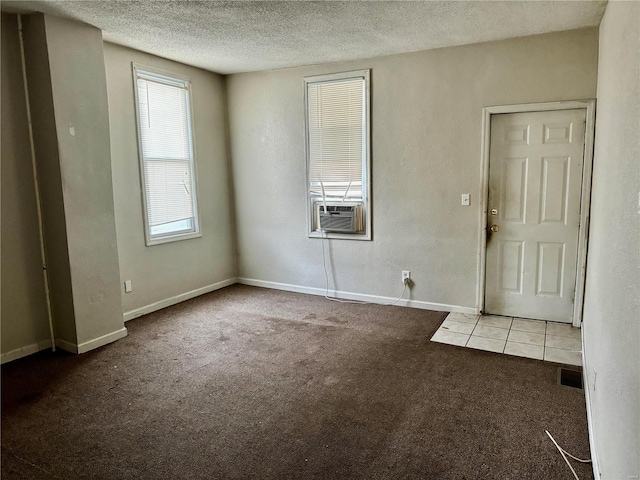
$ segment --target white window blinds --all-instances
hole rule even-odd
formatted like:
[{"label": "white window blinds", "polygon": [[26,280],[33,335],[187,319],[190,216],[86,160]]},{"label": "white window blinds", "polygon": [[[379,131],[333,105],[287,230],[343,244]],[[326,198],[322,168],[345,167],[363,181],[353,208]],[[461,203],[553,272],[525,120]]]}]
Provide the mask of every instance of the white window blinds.
[{"label": "white window blinds", "polygon": [[196,203],[189,85],[187,80],[176,79],[153,73],[136,69],[137,102],[142,170],[148,233],[148,239],[197,232],[197,207]]},{"label": "white window blinds", "polygon": [[365,161],[365,78],[350,78],[341,80],[311,83],[307,83],[309,160],[309,171],[310,193],[328,198],[347,200],[362,200],[363,192],[363,165]]}]

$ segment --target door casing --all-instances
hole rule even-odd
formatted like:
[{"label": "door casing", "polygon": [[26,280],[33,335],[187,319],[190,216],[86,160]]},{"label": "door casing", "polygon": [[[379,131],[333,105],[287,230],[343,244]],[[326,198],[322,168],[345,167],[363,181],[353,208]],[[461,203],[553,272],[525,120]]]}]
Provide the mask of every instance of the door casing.
[{"label": "door casing", "polygon": [[491,115],[498,114],[536,112],[579,109],[586,109],[585,139],[580,211],[580,223],[578,237],[578,251],[575,293],[572,323],[573,327],[580,327],[582,319],[585,281],[590,204],[594,138],[595,132],[595,111],[596,103],[595,99],[582,100],[483,107],[482,128],[480,198],[480,212],[478,222],[478,251],[476,308],[478,315],[484,311],[484,305],[486,262],[486,231],[488,208],[490,143],[491,133]]}]

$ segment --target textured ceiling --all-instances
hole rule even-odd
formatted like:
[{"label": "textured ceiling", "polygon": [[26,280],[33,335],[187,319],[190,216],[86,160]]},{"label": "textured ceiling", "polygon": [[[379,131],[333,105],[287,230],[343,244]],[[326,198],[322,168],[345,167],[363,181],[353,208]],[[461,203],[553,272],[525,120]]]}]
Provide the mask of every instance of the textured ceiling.
[{"label": "textured ceiling", "polygon": [[384,55],[481,42],[599,25],[606,5],[606,1],[467,1],[399,2],[385,1],[311,2],[303,1],[283,2],[145,1],[2,1],[2,11],[40,11],[89,23],[101,29],[105,40],[213,71],[225,74],[376,57]]}]

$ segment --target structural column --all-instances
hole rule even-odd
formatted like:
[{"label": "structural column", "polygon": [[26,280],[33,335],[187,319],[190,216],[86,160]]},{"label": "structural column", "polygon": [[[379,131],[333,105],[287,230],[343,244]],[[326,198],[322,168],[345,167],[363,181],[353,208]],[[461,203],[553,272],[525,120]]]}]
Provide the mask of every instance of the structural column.
[{"label": "structural column", "polygon": [[56,346],[79,354],[126,336],[122,314],[111,168],[109,122],[102,34],[100,30],[85,24],[41,14],[22,16],[26,73],[39,187],[42,206],[47,269],[49,277]]}]

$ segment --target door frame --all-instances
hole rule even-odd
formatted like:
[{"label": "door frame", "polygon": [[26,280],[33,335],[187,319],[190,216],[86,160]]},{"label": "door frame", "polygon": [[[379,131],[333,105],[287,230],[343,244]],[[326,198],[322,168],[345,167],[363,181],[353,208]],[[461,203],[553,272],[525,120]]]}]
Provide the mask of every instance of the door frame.
[{"label": "door frame", "polygon": [[495,114],[521,113],[581,109],[585,110],[585,126],[583,168],[580,210],[580,221],[578,239],[577,265],[572,322],[573,327],[580,327],[582,319],[586,271],[587,249],[589,223],[594,140],[595,134],[595,115],[596,99],[587,99],[583,100],[482,107],[482,120],[480,198],[478,247],[476,310],[478,314],[483,313],[486,282],[486,229],[488,213],[489,173],[491,122],[491,116]]}]

